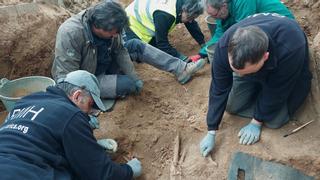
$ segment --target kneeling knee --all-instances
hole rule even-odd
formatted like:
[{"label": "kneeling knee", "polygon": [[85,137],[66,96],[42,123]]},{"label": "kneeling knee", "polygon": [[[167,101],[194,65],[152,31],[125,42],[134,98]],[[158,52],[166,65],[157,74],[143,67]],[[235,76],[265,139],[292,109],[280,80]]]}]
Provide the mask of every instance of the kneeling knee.
[{"label": "kneeling knee", "polygon": [[234,105],[234,103],[230,103],[228,102],[226,107],[226,111],[231,114],[237,114],[241,109],[241,107],[239,106]]},{"label": "kneeling knee", "polygon": [[117,96],[122,97],[124,97],[128,95],[136,92],[135,82],[130,78],[127,76],[124,75],[122,76],[117,77],[117,79],[116,92]]}]

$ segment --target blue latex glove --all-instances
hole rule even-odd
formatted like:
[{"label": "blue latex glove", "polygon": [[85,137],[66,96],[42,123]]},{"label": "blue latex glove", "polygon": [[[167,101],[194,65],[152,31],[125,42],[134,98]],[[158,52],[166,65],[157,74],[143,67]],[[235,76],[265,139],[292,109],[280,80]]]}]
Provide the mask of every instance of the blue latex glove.
[{"label": "blue latex glove", "polygon": [[261,125],[253,123],[249,123],[249,124],[241,129],[238,135],[240,138],[240,139],[239,143],[244,145],[248,145],[256,143],[260,138],[261,129]]},{"label": "blue latex glove", "polygon": [[141,163],[137,158],[135,158],[127,162],[127,163],[131,168],[133,172],[133,176],[134,178],[140,176],[142,172],[142,168]]},{"label": "blue latex glove", "polygon": [[89,114],[90,119],[89,123],[92,129],[99,129],[99,119],[98,121],[97,117],[90,115]]},{"label": "blue latex glove", "polygon": [[137,80],[135,83],[136,88],[136,92],[139,93],[140,93],[143,87],[143,81],[141,80]]},{"label": "blue latex glove", "polygon": [[213,150],[215,143],[215,134],[211,134],[209,131],[207,134],[202,140],[200,144],[200,151],[203,157],[205,157]]}]

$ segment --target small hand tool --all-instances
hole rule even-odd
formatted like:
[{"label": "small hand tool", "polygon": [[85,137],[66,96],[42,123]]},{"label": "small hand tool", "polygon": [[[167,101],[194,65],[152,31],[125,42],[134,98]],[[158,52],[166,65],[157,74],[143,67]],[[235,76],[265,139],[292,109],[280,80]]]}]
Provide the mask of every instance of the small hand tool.
[{"label": "small hand tool", "polygon": [[293,130],[289,133],[284,135],[283,137],[286,137],[297,132],[306,126],[314,121],[315,120],[312,120],[304,124]]}]

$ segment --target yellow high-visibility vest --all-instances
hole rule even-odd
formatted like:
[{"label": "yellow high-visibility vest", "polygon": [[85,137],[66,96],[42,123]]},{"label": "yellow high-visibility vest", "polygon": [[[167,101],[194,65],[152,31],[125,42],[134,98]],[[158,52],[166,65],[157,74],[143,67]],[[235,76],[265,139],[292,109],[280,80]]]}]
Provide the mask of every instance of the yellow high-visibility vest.
[{"label": "yellow high-visibility vest", "polygon": [[[129,17],[130,27],[131,30],[143,41],[147,43],[149,43],[151,40],[155,35],[155,29],[153,17],[153,13],[157,10],[160,10],[168,13],[172,15],[176,19],[177,15],[176,14],[176,4],[177,0],[135,0],[126,8],[126,12]],[[175,26],[175,22],[174,22],[171,27],[169,31],[169,32],[172,31]]]}]

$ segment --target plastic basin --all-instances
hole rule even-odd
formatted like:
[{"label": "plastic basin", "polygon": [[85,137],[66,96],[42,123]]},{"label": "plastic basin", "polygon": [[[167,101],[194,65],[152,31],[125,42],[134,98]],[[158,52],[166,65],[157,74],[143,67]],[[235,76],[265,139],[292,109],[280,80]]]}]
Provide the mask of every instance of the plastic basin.
[{"label": "plastic basin", "polygon": [[45,91],[48,86],[50,86],[55,85],[55,81],[53,79],[43,76],[30,76],[28,77],[24,77],[17,79],[13,80],[9,80],[5,78],[1,79],[0,82],[0,98],[4,105],[7,111],[11,111],[17,101],[23,97],[32,93],[41,91]]}]

